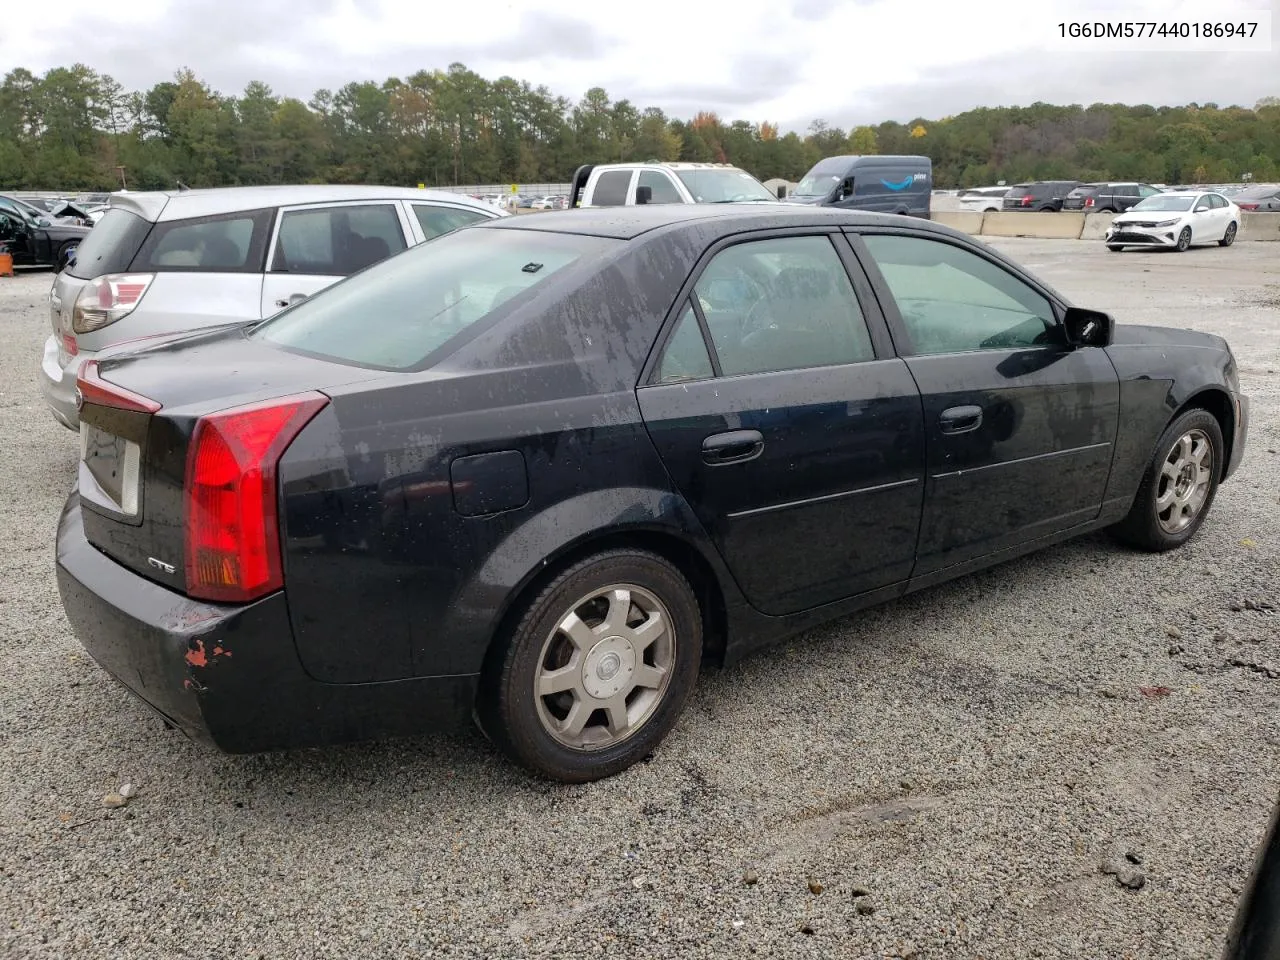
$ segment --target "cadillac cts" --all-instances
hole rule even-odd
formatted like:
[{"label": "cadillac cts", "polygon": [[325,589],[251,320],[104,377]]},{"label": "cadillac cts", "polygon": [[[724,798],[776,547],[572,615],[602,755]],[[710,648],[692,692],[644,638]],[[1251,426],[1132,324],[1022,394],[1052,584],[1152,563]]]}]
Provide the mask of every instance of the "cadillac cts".
[{"label": "cadillac cts", "polygon": [[58,584],[73,630],[101,665],[173,724],[230,752],[247,752],[427,731],[476,720],[512,758],[553,779],[581,782],[617,773],[650,753],[676,723],[705,657],[726,664],[786,634],[1104,526],[1142,550],[1174,549],[1193,536],[1243,455],[1248,408],[1227,343],[1206,333],[1113,324],[1109,315],[1077,307],[980,242],[927,222],[823,208],[694,205],[569,211],[474,225],[393,257],[264,322],[143,344],[86,363],[79,378],[82,460],[57,536]]}]

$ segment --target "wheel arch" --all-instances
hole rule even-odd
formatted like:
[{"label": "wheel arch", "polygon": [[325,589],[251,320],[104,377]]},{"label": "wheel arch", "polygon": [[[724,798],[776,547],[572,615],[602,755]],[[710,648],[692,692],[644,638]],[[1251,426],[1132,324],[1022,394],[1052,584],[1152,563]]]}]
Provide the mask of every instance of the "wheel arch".
[{"label": "wheel arch", "polygon": [[483,662],[483,672],[487,677],[501,663],[505,638],[538,592],[565,570],[595,554],[617,549],[636,549],[654,554],[672,564],[689,582],[701,611],[704,626],[703,658],[717,664],[723,662],[728,630],[728,614],[723,585],[712,564],[698,547],[675,531],[660,527],[638,526],[630,528],[603,530],[585,535],[563,546],[549,555],[510,592],[508,600],[495,621],[495,627],[488,640]]},{"label": "wheel arch", "polygon": [[1233,450],[1235,419],[1235,411],[1229,394],[1223,387],[1210,385],[1202,388],[1183,401],[1170,419],[1170,423],[1192,409],[1203,409],[1213,415],[1218,422],[1223,435],[1224,449],[1223,461],[1219,468],[1220,480],[1225,479],[1225,472],[1231,461]]}]

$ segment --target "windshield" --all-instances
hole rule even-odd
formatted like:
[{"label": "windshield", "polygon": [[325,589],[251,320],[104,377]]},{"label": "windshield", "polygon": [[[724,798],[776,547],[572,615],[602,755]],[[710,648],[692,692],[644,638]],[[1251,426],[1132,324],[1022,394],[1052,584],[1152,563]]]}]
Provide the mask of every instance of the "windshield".
[{"label": "windshield", "polygon": [[35,207],[30,204],[15,197],[5,197],[6,204],[17,214],[30,221],[37,221],[48,218],[48,213]]},{"label": "windshield", "polygon": [[549,277],[581,260],[598,256],[620,243],[611,239],[519,229],[501,230],[468,228],[437,238],[384,261],[326,289],[252,329],[251,337],[323,359],[390,370],[416,368],[449,340],[485,318],[504,303],[545,282]]},{"label": "windshield", "polygon": [[1176,212],[1190,210],[1195,198],[1182,196],[1158,195],[1143,200],[1132,207],[1132,211],[1158,211]]},{"label": "windshield", "polygon": [[815,165],[801,180],[794,191],[792,196],[809,197],[826,197],[841,180],[849,166],[848,160],[824,160]]},{"label": "windshield", "polygon": [[697,203],[719,203],[753,201],[772,201],[776,199],[759,181],[744,171],[735,169],[684,169],[674,171]]}]

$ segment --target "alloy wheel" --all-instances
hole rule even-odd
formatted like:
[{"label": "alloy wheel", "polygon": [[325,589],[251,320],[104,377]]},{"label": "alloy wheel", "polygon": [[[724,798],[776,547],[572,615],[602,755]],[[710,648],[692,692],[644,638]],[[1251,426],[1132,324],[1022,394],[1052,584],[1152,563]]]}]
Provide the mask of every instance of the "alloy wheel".
[{"label": "alloy wheel", "polygon": [[636,733],[652,716],[664,697],[675,671],[677,644],[673,620],[665,605],[653,593],[633,584],[616,583],[591,592],[569,607],[543,643],[534,680],[534,694],[538,717],[545,731],[560,744],[581,751],[597,751],[614,746]]},{"label": "alloy wheel", "polygon": [[1210,491],[1214,467],[1213,445],[1205,431],[1195,428],[1180,436],[1165,458],[1159,475],[1155,507],[1158,522],[1165,532],[1171,534],[1180,533],[1196,520],[1205,505]]}]

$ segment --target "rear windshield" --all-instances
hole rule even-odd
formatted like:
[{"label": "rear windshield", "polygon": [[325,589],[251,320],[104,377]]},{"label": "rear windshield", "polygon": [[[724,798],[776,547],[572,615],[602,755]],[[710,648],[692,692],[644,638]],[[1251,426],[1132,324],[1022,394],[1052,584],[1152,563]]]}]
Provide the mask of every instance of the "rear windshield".
[{"label": "rear windshield", "polygon": [[66,269],[69,274],[80,279],[90,280],[106,274],[126,272],[152,226],[150,222],[120,208],[109,208],[98,222],[80,242],[73,264]]},{"label": "rear windshield", "polygon": [[502,230],[478,228],[451,233],[418,246],[336,284],[254,328],[251,337],[323,359],[386,370],[407,370],[424,365],[430,356],[450,340],[486,318],[506,302],[520,296],[576,262],[597,257],[622,241],[517,229]]}]

